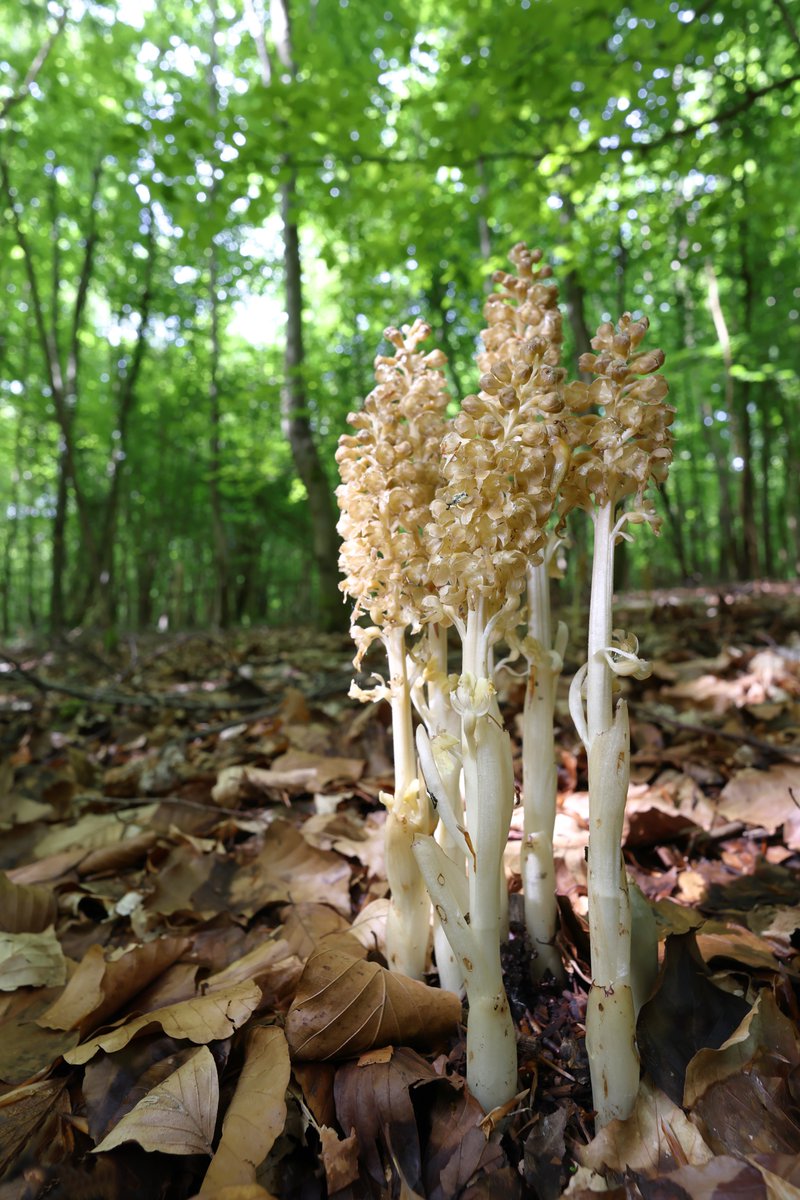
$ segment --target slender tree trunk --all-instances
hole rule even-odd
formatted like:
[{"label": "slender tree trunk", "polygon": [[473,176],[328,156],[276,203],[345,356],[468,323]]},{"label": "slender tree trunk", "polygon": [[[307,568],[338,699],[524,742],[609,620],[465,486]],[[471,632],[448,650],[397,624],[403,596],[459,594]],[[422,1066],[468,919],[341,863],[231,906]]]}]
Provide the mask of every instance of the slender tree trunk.
[{"label": "slender tree trunk", "polygon": [[146,351],[151,305],[155,246],[153,213],[146,210],[147,228],[146,246],[148,251],[138,308],[139,323],[133,348],[124,366],[118,366],[115,386],[116,404],[115,435],[109,453],[106,474],[110,482],[97,525],[100,530],[99,546],[93,574],[88,580],[85,604],[86,611],[95,605],[101,625],[112,630],[117,620],[116,551],[122,483],[128,456],[128,439],[130,420],[135,407],[137,382]]},{"label": "slender tree trunk", "polygon": [[[476,165],[478,180],[478,194],[479,198],[478,213],[478,235],[480,255],[485,262],[491,256],[491,232],[489,222],[489,191],[487,177],[486,165],[483,158],[479,158]],[[492,285],[487,281],[488,287]]]},{"label": "slender tree trunk", "polygon": [[50,594],[50,624],[53,632],[62,632],[66,623],[66,616],[64,598],[64,582],[66,566],[66,535],[68,496],[68,469],[63,444],[59,449],[57,461],[57,474],[56,501],[52,529],[51,587]]},{"label": "slender tree trunk", "polygon": [[[698,405],[700,425],[713,460],[717,485],[719,520],[716,538],[718,556],[716,571],[717,579],[724,580],[730,578],[731,569],[737,558],[733,499],[731,495],[730,473],[727,455],[718,430],[715,415],[705,394]],[[694,329],[692,296],[680,272],[675,275],[675,305],[679,320],[683,344],[693,348],[696,344]],[[685,381],[685,392],[690,402],[694,400],[690,374]],[[705,502],[698,497],[697,513],[704,513]],[[704,558],[700,572],[704,574],[708,562]]]},{"label": "slender tree trunk", "polygon": [[[676,476],[674,474],[666,484],[662,484],[660,491],[661,498],[664,505],[671,534],[672,542],[682,579],[684,583],[688,582],[690,575],[684,537],[684,531],[687,526],[684,507]],[[674,504],[669,495],[670,490],[674,491],[675,499]]]},{"label": "slender tree trunk", "polygon": [[11,631],[11,597],[15,563],[16,549],[21,518],[20,483],[22,472],[22,445],[23,423],[22,414],[18,412],[14,452],[9,499],[10,517],[5,523],[5,537],[3,549],[2,575],[0,585],[0,597],[1,607],[0,618],[3,636],[7,638]]},{"label": "slender tree trunk", "polygon": [[51,588],[51,610],[58,623],[64,623],[63,582],[66,548],[64,535],[69,490],[71,485],[80,527],[82,548],[91,572],[99,574],[99,552],[93,513],[83,490],[78,469],[74,433],[74,423],[78,397],[80,354],[80,333],[94,267],[94,257],[97,241],[95,203],[100,184],[101,166],[95,168],[86,202],[86,224],[81,265],[75,285],[75,298],[72,305],[69,333],[65,353],[60,346],[60,264],[57,236],[51,238],[51,299],[49,313],[45,307],[30,245],[21,220],[21,211],[6,159],[0,159],[0,188],[8,205],[12,229],[25,266],[37,338],[61,436],[56,521],[55,519],[53,569],[57,576]]},{"label": "slender tree trunk", "polygon": [[[570,538],[573,548],[569,558],[575,565],[573,580],[573,593],[569,625],[574,630],[580,628],[580,612],[584,597],[588,590],[590,555],[589,557],[587,522],[583,513],[571,515],[569,522]],[[591,335],[586,315],[586,293],[574,267],[560,275],[561,289],[566,305],[568,319],[573,338],[576,357],[591,352]],[[577,221],[577,213],[570,194],[560,193],[561,200],[560,221],[563,227],[568,227]],[[590,382],[592,377],[585,373],[580,373],[584,382]]]},{"label": "slender tree trunk", "polygon": [[[759,542],[756,517],[756,490],[753,465],[751,401],[752,385],[748,379],[740,379],[738,390],[738,424],[740,432],[740,454],[743,460],[742,475],[741,507],[744,538],[744,564],[747,578],[757,577],[759,569]],[[751,268],[748,241],[749,234],[747,218],[743,218],[739,228],[740,242],[740,271],[744,286],[742,330],[746,348],[745,357],[749,358],[751,351],[755,282]],[[763,476],[763,489],[767,489],[768,477]],[[747,204],[747,193],[743,188],[743,198]]]},{"label": "slender tree trunk", "polygon": [[[304,376],[303,297],[296,174],[289,170],[280,187],[280,208],[283,225],[284,275],[287,322],[283,386],[281,391],[282,425],[290,447],[297,472],[306,489],[312,533],[312,547],[319,585],[319,624],[326,629],[341,628],[345,623],[346,613],[339,590],[337,515],[332,486],[327,477],[315,443],[310,416],[310,403]],[[291,18],[288,0],[273,0],[270,11],[275,50],[285,72],[293,82],[297,78],[292,43]],[[262,81],[266,87],[271,83],[271,65],[264,34],[261,28],[255,31],[262,69]],[[256,15],[250,6],[251,20]]]},{"label": "slender tree trunk", "polygon": [[[214,572],[211,611],[213,624],[224,629],[230,622],[229,592],[230,554],[223,510],[223,498],[220,484],[222,463],[220,363],[221,358],[219,308],[219,258],[216,243],[212,240],[208,253],[209,261],[210,353],[208,388],[208,406],[210,423],[209,442],[209,494]],[[218,27],[218,9],[216,0],[211,0],[211,31],[207,80],[211,121],[216,145],[219,108],[219,95],[216,74],[217,60],[216,38]],[[216,207],[218,184],[215,177],[211,185],[209,198],[212,214]]]},{"label": "slender tree trunk", "polygon": [[724,366],[725,394],[726,411],[734,425],[736,447],[741,463],[741,483],[739,493],[739,515],[741,531],[741,541],[736,544],[736,561],[738,577],[743,580],[754,577],[758,571],[757,552],[757,539],[755,530],[750,418],[747,393],[737,399],[732,371],[733,363],[733,354],[730,336],[720,300],[715,270],[711,261],[707,259],[706,266],[709,306],[722,353]]},{"label": "slender tree trunk", "polygon": [[287,314],[286,344],[284,362],[284,381],[281,397],[284,432],[288,439],[297,471],[306,489],[312,530],[312,544],[319,580],[320,624],[327,630],[343,626],[345,611],[339,590],[337,517],[333,494],[314,441],[309,414],[309,405],[304,376],[304,364],[302,273],[299,242],[299,231],[295,216],[296,182],[293,174],[281,187],[281,210],[284,234],[284,268]]}]

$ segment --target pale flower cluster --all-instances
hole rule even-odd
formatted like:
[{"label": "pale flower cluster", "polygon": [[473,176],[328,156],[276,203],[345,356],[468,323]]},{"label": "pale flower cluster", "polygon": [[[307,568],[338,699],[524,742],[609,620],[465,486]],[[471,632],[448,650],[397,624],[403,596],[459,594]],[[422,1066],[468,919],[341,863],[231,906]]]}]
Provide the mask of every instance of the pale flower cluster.
[{"label": "pale flower cluster", "polygon": [[[416,626],[427,579],[427,553],[423,544],[423,531],[439,479],[440,445],[445,429],[444,415],[449,398],[442,369],[446,359],[439,349],[424,354],[419,347],[432,331],[419,319],[410,327],[386,329],[385,336],[395,348],[394,354],[375,359],[376,386],[366,398],[362,410],[347,416],[356,433],[342,436],[336,456],[342,481],[336,492],[341,514],[337,528],[342,538],[340,566],[344,579],[340,588],[355,600],[353,626],[364,612],[379,629]],[[361,651],[366,640],[359,638]]]},{"label": "pale flower cluster", "polygon": [[442,482],[431,507],[431,522],[427,530],[431,548],[430,577],[438,592],[425,601],[431,611],[441,605],[464,612],[483,598],[495,609],[524,590],[526,566],[541,554],[546,541],[546,527],[569,461],[568,430],[563,418],[565,373],[560,366],[561,322],[555,286],[541,281],[550,276],[550,268],[535,269],[542,254],[518,244],[510,254],[519,274],[496,272],[493,278],[503,289],[488,298],[483,311],[489,327],[482,332],[485,351],[476,358],[482,372],[479,395],[467,396],[443,444]]},{"label": "pale flower cluster", "polygon": [[596,353],[581,356],[580,369],[598,376],[590,385],[576,381],[565,390],[570,408],[581,413],[578,436],[584,447],[575,454],[562,501],[564,508],[599,505],[634,494],[641,504],[648,482],[663,483],[672,457],[672,436],[669,428],[676,410],[663,402],[669,391],[665,378],[657,373],[665,359],[661,349],[638,351],[650,323],[645,316],[636,321],[626,312],[615,328],[610,322],[602,324],[591,344]]}]

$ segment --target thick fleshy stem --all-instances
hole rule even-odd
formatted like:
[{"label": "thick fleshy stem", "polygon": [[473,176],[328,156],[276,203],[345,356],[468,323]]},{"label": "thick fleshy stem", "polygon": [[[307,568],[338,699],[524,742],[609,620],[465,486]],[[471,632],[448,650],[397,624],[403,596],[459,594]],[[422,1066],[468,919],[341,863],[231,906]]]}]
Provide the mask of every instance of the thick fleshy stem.
[{"label": "thick fleshy stem", "polygon": [[528,568],[528,628],[529,670],[523,714],[523,780],[524,828],[521,849],[521,868],[526,926],[535,951],[532,967],[533,978],[539,980],[549,971],[558,982],[564,980],[564,968],[555,942],[558,920],[553,853],[553,841],[557,796],[557,773],[555,760],[553,726],[556,686],[561,670],[566,628],[560,625],[556,647],[552,645],[548,565],[545,560]]},{"label": "thick fleshy stem", "polygon": [[612,611],[615,528],[613,501],[606,501],[594,513],[595,533],[586,681],[586,743],[588,758],[589,810],[588,893],[592,979],[586,1018],[586,1040],[598,1128],[617,1118],[626,1118],[632,1111],[639,1084],[639,1060],[635,1042],[635,1021],[631,974],[631,908],[621,849],[621,839],[630,770],[630,742],[627,706],[622,700],[614,713],[612,699],[612,670],[607,657],[612,643]]},{"label": "thick fleshy stem", "polygon": [[390,969],[419,980],[423,977],[428,961],[431,910],[428,894],[411,848],[414,835],[429,832],[433,827],[427,795],[419,785],[406,660],[404,629],[392,628],[384,637],[389,663],[395,786],[394,795],[381,794],[387,809],[385,841],[387,879],[391,890],[390,908],[387,923],[387,957]]},{"label": "thick fleshy stem", "polygon": [[445,854],[432,837],[416,839],[414,849],[437,912],[463,972],[469,1006],[467,1034],[467,1085],[486,1111],[506,1103],[516,1092],[517,1073],[516,1038],[502,978],[499,941],[502,918],[499,881],[502,876],[502,860],[513,808],[513,771],[510,740],[500,723],[494,688],[488,677],[488,628],[481,603],[469,611],[463,635],[463,669],[453,702],[461,717],[465,804],[465,825],[460,831],[466,853],[467,875]]},{"label": "thick fleshy stem", "polygon": [[[427,703],[418,709],[425,727],[418,727],[417,742],[422,771],[440,818],[435,831],[436,840],[450,859],[466,871],[465,857],[461,845],[452,834],[453,822],[463,824],[463,804],[461,786],[460,719],[450,703],[448,680],[448,641],[447,626],[433,622],[426,630],[428,652],[426,689]],[[458,995],[464,994],[463,970],[450,944],[438,914],[434,908],[433,923],[433,940],[435,960],[441,987]]]}]

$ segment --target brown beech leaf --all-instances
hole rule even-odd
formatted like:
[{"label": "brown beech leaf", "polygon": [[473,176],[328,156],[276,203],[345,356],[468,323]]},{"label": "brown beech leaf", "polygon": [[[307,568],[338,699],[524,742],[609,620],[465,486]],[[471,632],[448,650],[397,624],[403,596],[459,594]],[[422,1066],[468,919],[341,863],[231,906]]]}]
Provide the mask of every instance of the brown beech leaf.
[{"label": "brown beech leaf", "polygon": [[358,1136],[354,1133],[342,1139],[335,1130],[327,1126],[322,1126],[319,1130],[322,1160],[325,1171],[328,1194],[332,1195],[342,1189],[356,1182],[359,1178],[358,1149]]},{"label": "brown beech leaf", "polygon": [[303,969],[303,962],[294,954],[286,941],[272,939],[266,940],[219,972],[206,979],[206,988],[211,991],[250,979],[258,983],[262,991],[262,1008],[269,1003],[273,1005],[282,1001],[285,1007],[293,996]]},{"label": "brown beech leaf", "polygon": [[333,782],[355,782],[363,773],[365,764],[362,759],[339,758],[293,750],[275,759],[270,769],[241,766],[229,766],[220,771],[217,783],[212,790],[212,799],[221,806],[232,807],[241,800],[263,796],[271,791],[289,791],[297,794],[321,792]]},{"label": "brown beech leaf", "polygon": [[52,987],[65,983],[67,971],[66,959],[52,926],[42,932],[0,933],[0,991],[12,991],[22,987]]},{"label": "brown beech leaf", "polygon": [[[432,1086],[435,1093],[429,1116],[430,1133],[424,1155],[423,1176],[427,1200],[448,1200],[453,1196],[460,1196],[466,1185],[478,1176],[499,1171],[506,1165],[506,1159],[497,1138],[487,1139],[480,1124],[484,1116],[482,1108],[466,1089],[456,1087],[446,1079]],[[510,1200],[517,1193],[512,1188],[503,1194]],[[515,1187],[518,1191],[521,1181],[517,1175]]]},{"label": "brown beech leaf", "polygon": [[[99,1055],[86,1066],[82,1088],[90,1135],[95,1143],[99,1143],[142,1098],[181,1067],[196,1050],[190,1043],[179,1043],[157,1031],[143,1036],[112,1055]],[[217,1043],[215,1047],[225,1047],[228,1043]]]},{"label": "brown beech leaf", "polygon": [[293,1075],[303,1093],[303,1099],[319,1127],[326,1125],[332,1127],[336,1124],[336,1116],[334,1096],[334,1084],[337,1068],[334,1063],[304,1063],[295,1061],[292,1065]]},{"label": "brown beech leaf", "polygon": [[718,1049],[700,1049],[687,1066],[683,1103],[684,1108],[691,1110],[709,1087],[743,1071],[762,1049],[768,1050],[791,1068],[800,1065],[800,1044],[795,1026],[779,1009],[772,993],[765,988],[759,994],[753,1006],[736,1029]]},{"label": "brown beech leaf", "polygon": [[748,767],[734,775],[721,792],[718,802],[719,814],[729,820],[740,820],[749,825],[763,826],[769,833],[774,833],[782,824],[784,828],[783,842],[790,849],[800,848],[800,809],[797,804],[800,793],[800,766],[786,763],[771,767],[766,771]]},{"label": "brown beech leaf", "polygon": [[604,1127],[588,1145],[579,1149],[578,1158],[584,1166],[599,1172],[606,1170],[619,1171],[633,1170],[649,1178],[657,1178],[682,1163],[703,1164],[713,1158],[713,1153],[699,1132],[679,1107],[645,1077],[640,1087],[633,1113],[624,1121],[616,1120]]},{"label": "brown beech leaf", "polygon": [[134,1141],[145,1150],[179,1155],[210,1154],[219,1100],[219,1083],[216,1062],[206,1046],[202,1046],[179,1068],[140,1100],[134,1108],[124,1116],[95,1149],[94,1154],[107,1151],[125,1142]]},{"label": "brown beech leaf", "polygon": [[696,1056],[687,1072],[688,1093],[693,1099],[693,1118],[701,1123],[707,1140],[717,1154],[730,1154],[748,1157],[757,1154],[785,1154],[796,1152],[800,1142],[800,1124],[797,1119],[796,1080],[800,1063],[800,1047],[793,1025],[778,1009],[770,993],[764,992],[738,1028],[717,1051]]},{"label": "brown beech leaf", "polygon": [[279,819],[272,822],[265,834],[263,848],[256,858],[244,863],[237,871],[230,888],[231,907],[238,913],[250,916],[263,906],[277,902],[301,903],[307,901],[323,901],[348,917],[351,911],[350,890],[351,865],[337,853],[317,850],[309,845],[295,827],[287,821]]},{"label": "brown beech leaf", "polygon": [[305,771],[311,773],[308,790],[314,792],[322,792],[334,782],[352,783],[361,778],[365,768],[365,761],[361,758],[338,757],[291,749],[273,760],[272,769],[277,772],[286,772]]},{"label": "brown beech leaf", "polygon": [[669,936],[666,943],[664,962],[655,994],[641,1009],[637,1026],[637,1039],[645,1070],[659,1087],[677,1104],[681,1103],[687,1064],[697,1051],[704,1047],[718,1047],[737,1027],[748,1009],[746,1001],[715,986],[699,953],[693,932]]},{"label": "brown beech leaf", "polygon": [[35,855],[38,860],[67,851],[80,851],[80,857],[84,858],[91,852],[107,848],[132,838],[148,833],[148,824],[156,809],[155,805],[104,813],[90,813],[76,821],[54,826],[36,846]]},{"label": "brown beech leaf", "polygon": [[75,1065],[84,1065],[100,1050],[110,1053],[120,1049],[141,1031],[155,1025],[172,1037],[202,1044],[226,1038],[246,1021],[260,1002],[262,992],[253,981],[245,981],[219,991],[180,1002],[145,1014],[117,1028],[94,1036],[68,1053],[64,1059]]},{"label": "brown beech leaf", "polygon": [[[274,1195],[258,1184],[252,1183],[241,1185],[227,1185],[216,1189],[212,1192],[202,1192],[202,1200],[276,1200]],[[201,1200],[200,1194],[191,1197],[191,1200]]]},{"label": "brown beech leaf", "polygon": [[736,1157],[719,1155],[700,1165],[683,1165],[649,1186],[646,1193],[648,1200],[734,1200],[778,1200],[778,1196],[768,1196],[764,1181],[757,1168]]},{"label": "brown beech leaf", "polygon": [[37,1019],[58,994],[58,988],[43,988],[33,990],[25,989],[0,995],[0,1020],[2,1024],[2,1036],[0,1040],[0,1080],[7,1084],[23,1084],[49,1066],[66,1051],[74,1047],[79,1039],[77,1033],[46,1030],[38,1026]]},{"label": "brown beech leaf", "polygon": [[39,1019],[39,1024],[47,1028],[66,1030],[78,1029],[83,1038],[91,1028],[96,1028],[117,1011],[133,996],[140,992],[181,956],[191,943],[188,939],[163,938],[127,949],[106,959],[103,948],[98,945],[90,946],[59,998]]},{"label": "brown beech leaf", "polygon": [[377,1047],[391,1045],[434,1046],[454,1031],[461,1017],[461,1004],[456,996],[389,971],[377,964],[358,959],[340,950],[323,947],[309,959],[300,982],[295,1000],[287,1016],[286,1033],[293,1058],[309,1061],[351,1057]]},{"label": "brown beech leaf", "polygon": [[4,872],[0,872],[0,930],[11,933],[32,932],[37,933],[42,932],[49,926],[54,924],[56,915],[56,901],[51,891],[43,887],[14,884]]},{"label": "brown beech leaf", "polygon": [[334,850],[346,857],[358,859],[372,877],[385,877],[385,859],[384,850],[385,836],[383,819],[376,819],[379,814],[371,814],[364,820],[352,812],[319,813],[311,816],[301,827],[302,836],[312,845],[321,850]]},{"label": "brown beech leaf", "polygon": [[0,1176],[7,1173],[23,1150],[35,1157],[43,1133],[50,1137],[47,1117],[57,1108],[62,1107],[60,1100],[67,1081],[63,1079],[41,1081],[19,1087],[5,1094],[0,1101]]},{"label": "brown beech leaf", "polygon": [[293,904],[281,909],[280,916],[282,923],[281,933],[295,954],[305,963],[312,954],[321,946],[323,939],[331,935],[349,935],[351,928],[350,920],[327,904],[308,901],[303,903]]},{"label": "brown beech leaf", "polygon": [[223,1122],[220,1141],[202,1185],[200,1196],[205,1197],[223,1187],[256,1183],[256,1169],[267,1156],[278,1136],[283,1132],[287,1111],[285,1097],[291,1071],[286,1037],[278,1027],[255,1028],[248,1038],[244,1065]]},{"label": "brown beech leaf", "polygon": [[430,1064],[413,1051],[404,1046],[390,1053],[365,1055],[357,1062],[344,1064],[337,1072],[334,1089],[338,1122],[343,1130],[356,1131],[361,1162],[375,1183],[385,1186],[384,1162],[389,1159],[412,1192],[423,1191],[421,1144],[410,1089],[421,1082],[434,1082],[439,1079]]}]

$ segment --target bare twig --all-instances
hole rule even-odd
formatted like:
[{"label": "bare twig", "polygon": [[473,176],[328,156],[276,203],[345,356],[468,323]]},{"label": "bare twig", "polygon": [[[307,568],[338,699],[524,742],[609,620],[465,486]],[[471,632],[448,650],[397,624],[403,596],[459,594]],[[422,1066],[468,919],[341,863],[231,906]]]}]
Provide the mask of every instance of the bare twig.
[{"label": "bare twig", "polygon": [[37,53],[20,85],[0,106],[0,123],[4,120],[12,108],[19,104],[28,95],[54,44],[64,28],[68,14],[65,6],[57,18],[56,28]]},{"label": "bare twig", "polygon": [[766,756],[780,758],[792,762],[800,763],[800,745],[781,746],[745,733],[738,733],[683,721],[669,715],[658,709],[632,702],[629,707],[641,717],[657,725],[662,725],[708,737],[713,737],[754,747]]}]

